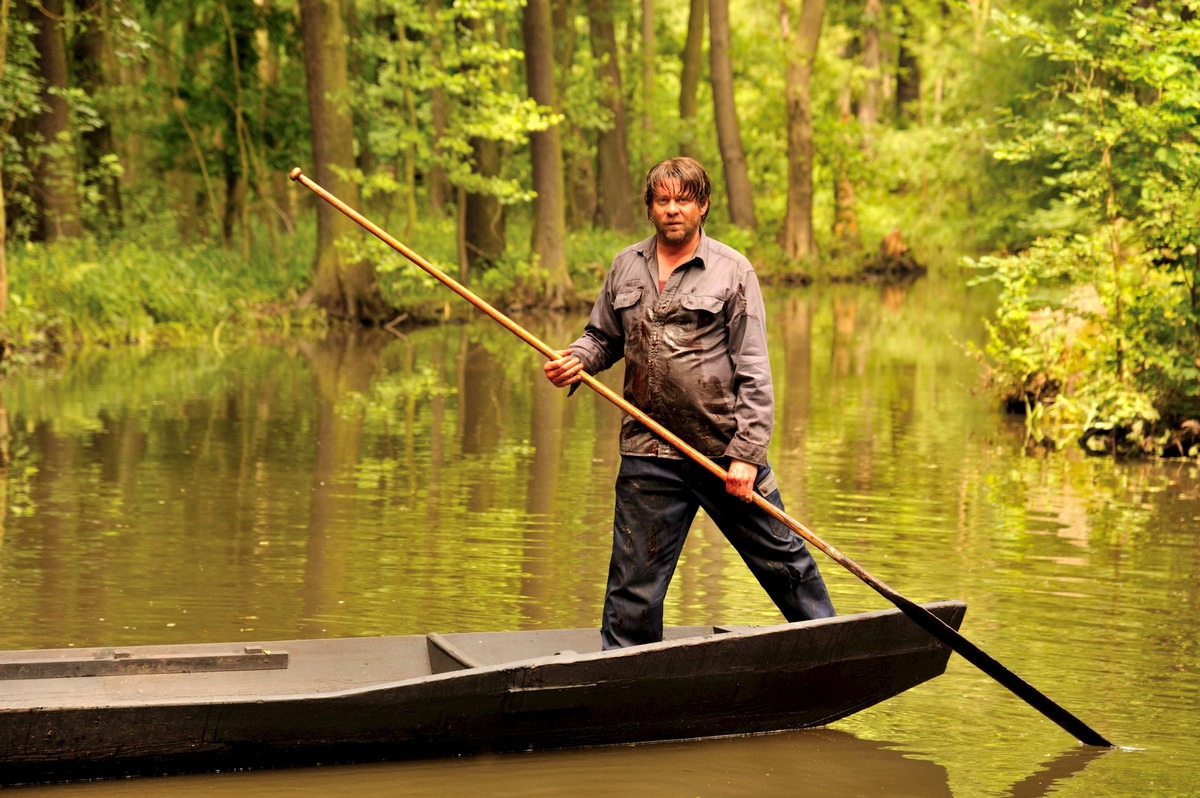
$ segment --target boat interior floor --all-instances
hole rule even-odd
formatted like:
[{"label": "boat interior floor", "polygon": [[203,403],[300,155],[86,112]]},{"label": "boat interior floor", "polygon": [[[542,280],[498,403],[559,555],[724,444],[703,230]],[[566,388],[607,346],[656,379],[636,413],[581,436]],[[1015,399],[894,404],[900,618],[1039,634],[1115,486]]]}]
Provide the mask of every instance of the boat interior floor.
[{"label": "boat interior floor", "polygon": [[[475,668],[484,668],[547,657],[597,654],[600,650],[600,635],[597,629],[579,629],[445,634],[210,644],[166,645],[0,652],[0,711],[56,705],[118,706],[140,704],[150,699],[171,702],[217,702],[249,696],[290,696],[347,691]],[[667,641],[718,634],[732,628],[710,627],[669,627],[664,634]]]}]

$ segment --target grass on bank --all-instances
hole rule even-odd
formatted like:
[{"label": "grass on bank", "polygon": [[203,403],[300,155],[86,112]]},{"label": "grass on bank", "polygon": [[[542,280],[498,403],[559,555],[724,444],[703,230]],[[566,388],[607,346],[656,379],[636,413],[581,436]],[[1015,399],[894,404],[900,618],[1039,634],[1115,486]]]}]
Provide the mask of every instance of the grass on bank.
[{"label": "grass on bank", "polygon": [[[90,237],[48,244],[10,242],[7,258],[10,285],[7,311],[0,319],[3,365],[34,363],[88,346],[193,345],[214,339],[228,343],[242,336],[323,328],[328,322],[309,300],[316,221],[306,214],[292,233],[254,228],[248,258],[242,257],[238,240],[226,248],[207,240],[188,240],[172,217],[145,212],[141,223],[104,238]],[[758,232],[741,230],[713,215],[706,228],[711,235],[746,253],[766,283],[853,279],[877,244],[876,233],[901,223],[918,259],[937,269],[949,242],[963,239],[944,219],[915,201],[902,219],[863,207],[863,246],[839,252],[825,250],[815,261],[789,262],[776,242],[778,231],[765,224]],[[468,312],[432,278],[365,232],[349,245],[376,265],[385,299],[409,322],[431,321]],[[647,223],[632,235],[596,228],[569,231],[566,243],[568,265],[580,307],[590,307],[615,252],[652,231]],[[532,279],[529,208],[520,205],[509,210],[507,255],[486,272],[470,275],[469,288],[500,308],[509,307],[518,287]],[[438,219],[420,218],[408,230],[402,219],[385,218],[389,231],[434,265],[458,279],[455,219],[446,215]],[[823,230],[832,221],[821,216],[813,221]]]},{"label": "grass on bank", "polygon": [[309,279],[312,236],[298,235],[282,238],[278,256],[267,247],[255,248],[248,262],[232,250],[181,241],[176,235],[144,229],[139,234],[105,240],[86,238],[47,244],[22,243],[8,250],[9,303],[0,325],[6,361],[32,361],[86,346],[147,345],[193,343],[229,331],[321,323],[316,313],[297,304]]}]

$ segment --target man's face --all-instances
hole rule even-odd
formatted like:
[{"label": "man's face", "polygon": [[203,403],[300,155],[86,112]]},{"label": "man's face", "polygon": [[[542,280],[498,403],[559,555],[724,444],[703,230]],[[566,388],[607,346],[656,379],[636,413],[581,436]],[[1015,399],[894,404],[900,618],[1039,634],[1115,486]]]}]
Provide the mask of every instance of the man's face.
[{"label": "man's face", "polygon": [[707,203],[698,203],[695,198],[682,198],[678,181],[668,180],[659,185],[656,189],[650,209],[650,218],[660,238],[668,243],[677,245],[687,243],[696,235],[707,207]]}]

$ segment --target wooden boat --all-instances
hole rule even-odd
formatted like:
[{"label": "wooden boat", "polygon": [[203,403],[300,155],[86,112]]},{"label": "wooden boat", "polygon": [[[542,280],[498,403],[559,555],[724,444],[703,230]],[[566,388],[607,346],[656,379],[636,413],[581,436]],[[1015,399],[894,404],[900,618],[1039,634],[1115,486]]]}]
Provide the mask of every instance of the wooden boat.
[{"label": "wooden boat", "polygon": [[[0,783],[15,784],[77,779],[547,749],[762,733],[824,725],[886,699],[942,673],[951,651],[895,609],[768,627],[674,627],[660,643],[601,653],[597,630],[528,631],[173,646],[21,651],[0,653]],[[960,601],[924,605],[957,629],[967,608]]]}]

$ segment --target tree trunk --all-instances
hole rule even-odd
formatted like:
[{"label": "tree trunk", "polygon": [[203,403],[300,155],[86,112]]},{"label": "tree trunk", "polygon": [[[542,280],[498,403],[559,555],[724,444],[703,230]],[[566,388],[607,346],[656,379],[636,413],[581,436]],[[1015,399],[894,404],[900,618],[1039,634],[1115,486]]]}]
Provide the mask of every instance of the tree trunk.
[{"label": "tree trunk", "polygon": [[731,36],[728,12],[728,0],[710,0],[710,42],[711,78],[716,126],[721,157],[723,163],[730,220],[735,225],[753,230],[757,228],[753,199],[734,98],[733,72],[730,51]]},{"label": "tree trunk", "polygon": [[[146,137],[137,124],[143,113],[165,113],[169,117],[173,112],[169,110],[170,99],[158,94],[152,97],[149,92],[127,91],[131,87],[140,87],[146,84],[148,77],[147,59],[122,59],[117,57],[115,52],[109,52],[110,61],[105,67],[111,87],[117,88],[128,97],[122,104],[122,114],[111,119],[115,132],[114,143],[122,168],[119,180],[127,199],[140,183],[152,158],[146,156]],[[115,20],[119,16],[129,15],[127,0],[112,0],[110,17]],[[115,34],[109,41],[115,43]]]},{"label": "tree trunk", "polygon": [[575,10],[573,0],[551,0],[551,21],[554,39],[554,51],[558,72],[557,92],[559,97],[565,93],[570,72],[573,63],[575,47],[577,38],[575,34]]},{"label": "tree trunk", "polygon": [[855,200],[855,191],[853,182],[847,177],[844,170],[840,170],[835,179],[834,191],[835,197],[835,219],[833,232],[838,242],[842,247],[850,249],[857,249],[861,246]]},{"label": "tree trunk", "polygon": [[[494,195],[483,193],[467,193],[465,199],[464,233],[467,261],[471,269],[484,270],[493,267],[506,252],[506,219],[504,207]],[[494,177],[499,174],[501,166],[501,155],[499,142],[476,137],[472,142],[474,153],[474,172],[485,177]]]},{"label": "tree trunk", "polygon": [[[352,113],[352,127],[358,131],[360,137],[356,154],[356,167],[364,174],[371,174],[376,166],[370,139],[371,119],[364,117],[361,108],[353,108]],[[377,81],[373,64],[365,62],[360,48],[352,47],[347,49],[347,68],[349,74],[357,76],[370,84]],[[342,4],[343,19],[345,27],[345,34],[348,41],[361,41],[364,35],[363,25],[356,2],[350,1]]]},{"label": "tree trunk", "polygon": [[604,226],[620,232],[632,232],[636,226],[632,189],[629,174],[625,110],[611,0],[593,0],[587,4],[592,48],[600,84],[599,102],[612,116],[612,126],[599,131],[597,145],[598,183],[598,222]]},{"label": "tree trunk", "polygon": [[[414,82],[411,76],[408,49],[407,31],[403,13],[397,11],[395,21],[397,34],[395,43],[399,74],[398,81],[401,92],[401,101],[403,117],[410,130],[418,130],[419,123],[416,99],[413,90]],[[405,212],[404,236],[411,236],[417,224],[418,211],[417,190],[417,143],[410,138],[404,146],[403,181],[403,197]],[[439,213],[443,210],[446,199],[446,187],[443,182],[431,195],[430,200]]]},{"label": "tree trunk", "polygon": [[780,9],[786,57],[785,96],[788,127],[788,186],[786,210],[780,243],[786,256],[793,260],[814,257],[818,251],[813,231],[812,211],[813,199],[813,133],[810,96],[810,83],[817,52],[826,0],[804,0],[796,30],[791,30],[788,0],[781,0]]},{"label": "tree trunk", "polygon": [[[0,318],[6,313],[9,288],[6,254],[6,234],[7,228],[6,199],[4,189],[4,175],[2,163],[0,166]],[[6,342],[0,339],[0,360],[2,360],[5,354],[3,350]],[[7,14],[7,8],[3,8],[0,13]],[[7,6],[7,0],[3,3]]]},{"label": "tree trunk", "polygon": [[[344,24],[339,0],[299,0],[300,16],[305,58],[315,180],[352,207],[361,207],[360,194],[356,184],[339,176],[338,170],[350,171],[354,165],[353,134],[351,116],[346,100],[349,91]],[[363,322],[383,322],[389,312],[380,292],[378,280],[372,265],[364,260],[349,260],[335,244],[340,237],[359,233],[353,222],[327,203],[318,201],[317,206],[318,236],[315,263],[315,297],[317,305],[331,316]]]},{"label": "tree trunk", "polygon": [[[112,129],[107,119],[101,116],[96,127],[81,134],[83,173],[91,178],[91,187],[99,201],[98,217],[105,228],[119,228],[122,223],[122,201],[119,178],[112,167],[105,164],[106,157],[115,159],[116,153]],[[109,63],[111,49],[107,41],[109,24],[106,3],[101,0],[85,13],[84,23],[75,41],[76,74],[80,88],[92,99],[110,81],[104,73],[104,65]]]},{"label": "tree trunk", "polygon": [[921,73],[918,60],[909,42],[913,29],[910,15],[905,10],[903,23],[900,30],[898,47],[895,103],[897,127],[904,127],[907,122],[915,121],[920,122]]},{"label": "tree trunk", "polygon": [[[279,231],[293,231],[294,193],[289,190],[290,182],[280,179],[278,174],[267,173],[260,159],[259,168],[256,172],[260,199],[266,207],[267,225],[271,243],[271,250],[276,262],[282,261],[279,245]],[[264,28],[259,28],[255,35],[257,56],[257,78],[262,89],[257,106],[254,110],[257,121],[256,126],[259,136],[260,152],[268,148],[263,139],[268,127],[268,106],[272,96],[277,94],[280,83],[280,64],[278,43],[272,40],[270,32]],[[270,13],[274,0],[262,0],[263,6]]]},{"label": "tree trunk", "polygon": [[[597,215],[597,204],[595,166],[587,136],[577,123],[568,119],[560,128],[564,164],[566,225],[572,230],[581,229],[592,224]],[[573,0],[551,0],[552,25],[554,38],[555,60],[557,68],[556,97],[566,96],[577,41]]]},{"label": "tree trunk", "polygon": [[63,94],[69,87],[65,26],[65,0],[43,0],[32,6],[31,17],[36,27],[35,42],[38,54],[38,66],[44,83],[40,99],[44,108],[37,121],[37,130],[44,148],[34,170],[33,183],[38,210],[38,238],[50,242],[62,238],[74,238],[80,234],[79,199],[74,161],[74,148],[70,138],[67,101]]},{"label": "tree trunk", "polygon": [[[222,2],[220,9],[227,36],[229,70],[233,88],[232,105],[228,108],[227,124],[237,147],[237,160],[228,159],[225,166],[227,184],[225,217],[227,221],[225,244],[229,246],[232,240],[232,221],[236,220],[240,232],[241,258],[249,260],[253,247],[253,231],[250,222],[250,186],[255,174],[253,148],[249,127],[246,121],[247,107],[244,99],[242,63],[253,56],[252,28],[245,24],[245,16],[240,16],[236,24],[228,6]],[[244,7],[236,10],[244,11]]]},{"label": "tree trunk", "polygon": [[[450,191],[450,187],[446,171],[436,160],[429,166],[428,179],[428,195],[430,206],[440,218],[444,214]],[[434,85],[430,91],[431,119],[435,142],[440,140],[442,134],[446,127],[449,114],[448,103],[445,92],[441,85]],[[435,35],[430,37],[430,44],[434,64],[440,68],[442,58],[440,38]],[[441,7],[441,0],[430,0],[427,8],[430,24],[436,26],[434,21]]]},{"label": "tree trunk", "polygon": [[706,0],[690,0],[689,20],[684,50],[682,56],[682,67],[679,103],[680,125],[679,149],[682,154],[692,157],[696,157],[695,128],[698,102],[697,97],[703,66],[703,47],[705,24]]},{"label": "tree trunk", "polygon": [[[545,130],[531,133],[532,182],[535,193],[532,249],[535,267],[542,282],[542,298],[553,308],[565,307],[572,288],[566,260],[564,192],[562,151],[558,125],[552,125]],[[528,92],[530,97],[542,107],[556,108],[554,76],[554,43],[549,0],[529,0],[524,10],[523,31]]]},{"label": "tree trunk", "polygon": [[863,13],[862,58],[864,73],[863,91],[859,101],[857,118],[864,127],[870,127],[879,121],[881,113],[881,84],[882,86],[880,27],[883,12],[882,0],[865,0]]},{"label": "tree trunk", "polygon": [[[0,158],[0,318],[6,313],[9,288],[6,254],[7,229],[6,198],[4,188],[5,182],[2,156]],[[9,0],[0,0],[0,81],[2,81],[7,61],[7,51],[10,27],[10,11]],[[0,137],[7,138],[9,120],[0,119]],[[7,442],[7,413],[2,416],[5,423],[5,439]],[[0,359],[4,358],[5,352],[0,348]],[[0,339],[1,348],[7,343]],[[7,466],[8,459],[6,455],[3,462]]]},{"label": "tree trunk", "polygon": [[[833,148],[833,172],[835,207],[835,214],[833,230],[836,246],[857,250],[860,245],[858,220],[855,204],[855,189],[850,176],[851,169],[850,158],[852,153],[861,146],[857,134],[860,125],[853,125],[853,86],[851,75],[847,74],[838,97],[839,120],[837,127],[840,144]],[[853,46],[847,43],[842,54],[844,63],[849,64],[853,57]]]},{"label": "tree trunk", "polygon": [[657,66],[657,49],[655,20],[653,0],[642,0],[641,7],[642,49],[642,74],[641,157],[640,172],[645,172],[658,159],[653,157],[655,150],[655,122],[658,106],[656,86]]},{"label": "tree trunk", "polygon": [[[462,222],[461,236],[464,247],[463,260],[467,268],[466,278],[472,270],[486,270],[495,265],[504,255],[506,248],[506,221],[505,208],[496,196],[482,192],[463,192],[460,218]],[[502,165],[501,144],[495,140],[474,136],[471,140],[473,172],[485,178],[494,178],[500,174]],[[483,22],[479,19],[466,19],[462,24],[475,36],[482,35]],[[502,33],[500,38],[507,39],[506,33]]]}]

